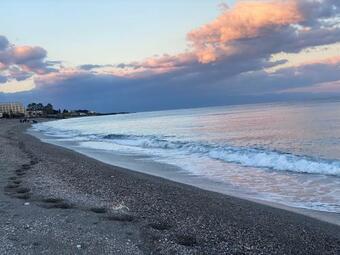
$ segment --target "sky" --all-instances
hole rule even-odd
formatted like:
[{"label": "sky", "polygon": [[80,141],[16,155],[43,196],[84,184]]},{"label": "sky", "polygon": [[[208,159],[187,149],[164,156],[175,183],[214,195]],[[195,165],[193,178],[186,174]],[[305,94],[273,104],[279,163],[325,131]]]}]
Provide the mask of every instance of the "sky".
[{"label": "sky", "polygon": [[[117,62],[127,62],[142,59],[153,55],[166,53],[173,54],[184,50],[186,46],[185,36],[187,32],[215,18],[219,12],[221,0],[198,1],[192,0],[178,0],[170,1],[148,0],[141,1],[135,0],[102,0],[98,1],[88,0],[32,0],[28,1],[16,0],[1,0],[1,32],[14,43],[20,45],[35,45],[42,46],[47,49],[49,58],[62,60],[72,64],[80,65],[85,63],[102,64]],[[88,52],[90,47],[92,53]]]},{"label": "sky", "polygon": [[305,100],[319,98],[340,97],[340,2],[336,0],[237,0],[233,1],[211,0],[176,0],[172,1],[140,0],[93,1],[79,0],[2,0],[0,4],[0,101],[12,101],[53,103],[56,107],[74,109],[85,108],[102,112],[154,110],[288,100]]}]

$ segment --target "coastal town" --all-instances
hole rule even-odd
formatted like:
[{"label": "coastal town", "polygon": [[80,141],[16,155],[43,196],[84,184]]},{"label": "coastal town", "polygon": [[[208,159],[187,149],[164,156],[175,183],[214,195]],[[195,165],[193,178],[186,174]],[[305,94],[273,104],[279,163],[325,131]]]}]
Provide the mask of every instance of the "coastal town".
[{"label": "coastal town", "polygon": [[8,102],[4,103],[0,103],[0,118],[50,118],[59,119],[79,117],[94,116],[106,115],[123,114],[127,114],[128,112],[101,113],[97,113],[97,112],[85,109],[70,110],[66,109],[55,109],[53,105],[49,103],[45,105],[42,103],[29,103],[26,108],[23,103],[19,102]]}]

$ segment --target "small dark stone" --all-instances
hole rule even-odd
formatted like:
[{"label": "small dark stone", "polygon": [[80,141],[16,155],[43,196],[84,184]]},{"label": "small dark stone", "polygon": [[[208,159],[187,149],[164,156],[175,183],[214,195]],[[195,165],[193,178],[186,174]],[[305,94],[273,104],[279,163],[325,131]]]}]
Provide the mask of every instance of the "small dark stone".
[{"label": "small dark stone", "polygon": [[17,194],[15,197],[19,198],[17,199],[22,199],[26,200],[30,198],[30,195],[26,193],[27,194]]},{"label": "small dark stone", "polygon": [[106,208],[91,208],[90,210],[95,213],[100,213],[98,214],[106,213],[107,212]]},{"label": "small dark stone", "polygon": [[10,184],[5,187],[7,189],[15,189],[19,187],[19,185],[15,184]]},{"label": "small dark stone", "polygon": [[133,221],[134,217],[132,215],[124,213],[114,213],[116,214],[112,214],[106,218],[111,221],[116,221],[129,222]]},{"label": "small dark stone", "polygon": [[172,227],[169,223],[165,222],[153,222],[155,223],[151,223],[149,226],[154,229],[159,230],[167,230],[171,228]]},{"label": "small dark stone", "polygon": [[70,209],[74,207],[70,204],[64,202],[60,202],[60,203],[51,204],[49,208],[65,209]]},{"label": "small dark stone", "polygon": [[41,200],[46,203],[59,203],[63,202],[63,200],[58,198],[48,198]]},{"label": "small dark stone", "polygon": [[184,234],[180,234],[176,236],[176,242],[181,245],[188,246],[194,246],[197,242],[196,238],[193,236]]},{"label": "small dark stone", "polygon": [[35,165],[39,162],[36,160],[31,160],[30,163],[31,165]]},{"label": "small dark stone", "polygon": [[30,169],[31,166],[27,164],[23,164],[25,165],[22,165],[22,169],[26,170]]},{"label": "small dark stone", "polygon": [[39,242],[33,242],[32,245],[35,246],[40,246],[42,244]]},{"label": "small dark stone", "polygon": [[31,190],[27,188],[19,188],[19,190],[18,188],[16,192],[19,193],[27,193]]}]

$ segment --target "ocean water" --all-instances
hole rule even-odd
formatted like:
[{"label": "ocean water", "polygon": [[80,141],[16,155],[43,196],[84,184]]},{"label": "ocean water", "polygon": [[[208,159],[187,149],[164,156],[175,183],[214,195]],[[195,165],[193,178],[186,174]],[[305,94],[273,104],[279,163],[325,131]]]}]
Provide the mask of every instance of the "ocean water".
[{"label": "ocean water", "polygon": [[91,117],[61,120],[36,124],[33,129],[45,135],[51,141],[57,141],[62,144],[71,142],[78,148],[85,148],[114,155],[140,155],[149,160],[176,166],[186,175],[194,177],[191,184],[195,185],[195,176],[212,185],[217,184],[241,196],[268,201],[290,206],[315,210],[340,213],[340,102],[312,102],[312,103],[266,104],[221,107],[138,113],[122,115]]}]

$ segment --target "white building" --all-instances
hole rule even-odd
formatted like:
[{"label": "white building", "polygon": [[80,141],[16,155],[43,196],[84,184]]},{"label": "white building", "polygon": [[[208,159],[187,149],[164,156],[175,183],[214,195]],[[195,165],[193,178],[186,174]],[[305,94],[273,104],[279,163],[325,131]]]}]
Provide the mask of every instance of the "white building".
[{"label": "white building", "polygon": [[6,114],[25,114],[25,108],[22,103],[15,102],[11,102],[9,103],[0,103],[0,111],[1,115]]}]

